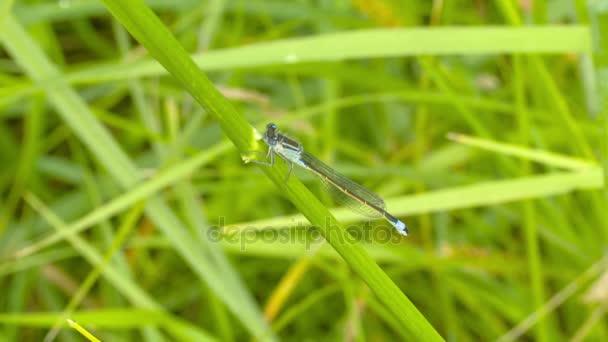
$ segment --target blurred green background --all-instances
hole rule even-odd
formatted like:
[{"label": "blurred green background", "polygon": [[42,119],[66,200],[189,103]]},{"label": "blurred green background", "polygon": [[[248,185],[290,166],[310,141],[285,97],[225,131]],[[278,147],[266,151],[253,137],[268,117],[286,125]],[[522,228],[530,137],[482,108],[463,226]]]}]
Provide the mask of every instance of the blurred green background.
[{"label": "blurred green background", "polygon": [[[258,132],[271,121],[329,165],[384,197],[389,211],[409,225],[411,235],[405,239],[382,227],[383,221],[372,221],[335,205],[312,175],[294,173],[335,215],[444,339],[451,341],[491,340],[578,341],[608,341],[608,263],[604,255],[608,239],[608,214],[603,171],[606,165],[608,74],[608,0],[515,1],[413,0],[292,1],[228,0],[150,0],[146,2],[218,88]],[[240,153],[225,136],[230,125],[217,123],[222,114],[206,111],[130,35],[101,2],[89,0],[29,1],[3,0],[0,7],[0,341],[85,340],[65,319],[73,319],[103,341],[152,340],[324,340],[363,341],[402,340],[412,336],[391,310],[344,261],[307,222],[259,168],[244,164]],[[136,9],[138,1],[124,1],[125,8]],[[263,142],[251,146],[265,152]]]}]

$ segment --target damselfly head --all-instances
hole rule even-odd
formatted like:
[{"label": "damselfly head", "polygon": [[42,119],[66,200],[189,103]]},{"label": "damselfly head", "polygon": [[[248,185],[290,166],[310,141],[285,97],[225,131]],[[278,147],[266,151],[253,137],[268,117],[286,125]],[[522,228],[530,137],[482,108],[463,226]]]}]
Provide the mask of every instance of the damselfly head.
[{"label": "damselfly head", "polygon": [[273,123],[269,123],[266,127],[266,131],[264,135],[264,139],[266,143],[270,145],[274,145],[278,141],[277,130],[277,125]]}]

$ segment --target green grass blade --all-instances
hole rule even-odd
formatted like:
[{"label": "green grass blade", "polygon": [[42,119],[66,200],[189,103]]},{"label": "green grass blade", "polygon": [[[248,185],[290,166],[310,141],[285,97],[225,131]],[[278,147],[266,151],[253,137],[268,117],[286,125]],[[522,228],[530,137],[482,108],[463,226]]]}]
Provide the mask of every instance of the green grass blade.
[{"label": "green grass blade", "polygon": [[[163,312],[147,309],[106,309],[104,310],[81,312],[74,312],[71,316],[71,318],[78,321],[83,324],[92,325],[109,328],[133,328],[142,326],[142,322],[148,325],[158,325],[162,323],[166,320],[166,316]],[[0,314],[0,322],[7,324],[20,324],[32,326],[49,327],[53,325],[57,319],[61,318],[61,313],[38,313],[16,314],[5,314]]]},{"label": "green grass blade", "polygon": [[[254,130],[225,98],[219,92],[199,69],[183,48],[148,7],[141,1],[126,2],[115,0],[103,1],[111,12],[127,29],[190,93],[204,108],[218,120],[223,130],[242,153],[257,148]],[[402,325],[404,333],[415,340],[442,340],[440,336],[392,281],[370,257],[360,245],[349,242],[345,234],[348,234],[322,204],[293,176],[286,184],[284,176],[287,170],[285,165],[279,165],[273,168],[262,168],[264,172],[286,196],[311,222],[319,227],[327,240],[362,279],[366,281],[374,293],[389,309]]]},{"label": "green grass blade", "polygon": [[465,145],[472,146],[507,155],[515,156],[540,163],[551,166],[574,171],[580,171],[592,168],[596,168],[598,165],[590,161],[580,159],[561,155],[541,150],[521,147],[511,144],[501,143],[456,133],[448,133],[447,137],[451,140]]},{"label": "green grass blade", "polygon": [[[195,54],[193,57],[199,67],[206,71],[216,71],[243,68],[258,68],[273,65],[337,61],[365,58],[400,56],[415,56],[431,54],[440,55],[469,55],[536,52],[541,53],[558,53],[562,52],[583,53],[590,51],[589,29],[583,26],[549,27],[520,28],[502,27],[476,29],[472,28],[422,28],[365,30],[327,34],[312,37],[283,40],[255,44]],[[126,65],[117,65],[93,67],[71,73],[68,78],[71,82],[86,83],[93,81],[124,79],[128,77],[141,77],[165,74],[164,69],[154,61],[145,60]]]},{"label": "green grass blade", "polygon": [[[590,51],[589,29],[583,26],[548,26],[517,28],[508,27],[480,28],[431,28],[362,30],[321,35],[312,37],[273,41],[200,53],[193,56],[199,68],[209,71],[231,70],[241,68],[261,68],[270,66],[306,63],[339,61],[356,59],[398,56],[416,56],[429,54],[444,55],[471,55],[498,54],[510,52],[526,53],[530,52],[547,53],[586,53]],[[131,63],[117,64],[113,62],[96,66],[81,68],[65,75],[70,83],[92,83],[133,78],[156,76],[166,74],[165,69],[154,60],[142,60]],[[32,91],[29,87],[20,86],[13,91],[11,96],[3,101],[17,98]],[[328,45],[341,47],[328,49]],[[50,84],[55,81],[47,80]]]}]

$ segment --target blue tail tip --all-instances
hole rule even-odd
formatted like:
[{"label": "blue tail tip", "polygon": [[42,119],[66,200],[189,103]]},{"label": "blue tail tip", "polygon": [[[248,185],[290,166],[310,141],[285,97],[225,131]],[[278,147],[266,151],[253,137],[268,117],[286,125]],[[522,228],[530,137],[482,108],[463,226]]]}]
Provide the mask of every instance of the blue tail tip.
[{"label": "blue tail tip", "polygon": [[395,227],[401,235],[406,236],[410,235],[409,234],[409,231],[407,227],[403,222],[399,220],[394,225]]}]

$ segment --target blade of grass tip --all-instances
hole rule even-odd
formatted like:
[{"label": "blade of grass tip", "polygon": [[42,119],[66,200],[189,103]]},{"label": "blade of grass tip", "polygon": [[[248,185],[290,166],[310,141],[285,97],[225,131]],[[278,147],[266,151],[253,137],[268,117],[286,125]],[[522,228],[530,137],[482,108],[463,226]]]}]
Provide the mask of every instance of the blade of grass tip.
[{"label": "blade of grass tip", "polygon": [[598,167],[596,163],[578,158],[565,156],[558,154],[537,149],[532,149],[518,146],[511,144],[502,143],[480,138],[469,136],[462,134],[451,132],[447,134],[447,139],[465,145],[472,146],[507,155],[515,156],[530,160],[551,166],[576,171],[584,170]]},{"label": "blade of grass tip", "polygon": [[88,331],[76,322],[70,319],[66,319],[66,320],[70,327],[74,328],[77,331],[83,336],[87,339],[92,342],[101,342],[101,341]]},{"label": "blade of grass tip", "polygon": [[[256,138],[256,132],[248,123],[212,84],[155,14],[142,1],[102,0],[113,14],[127,29],[190,93],[207,111],[217,119],[223,130],[241,152],[259,150],[259,142]],[[404,333],[414,340],[434,341],[443,339],[395,284],[370,257],[360,244],[353,242],[346,237],[348,233],[319,201],[300,181],[292,176],[286,184],[287,165],[278,164],[271,168],[259,166],[263,171],[304,216],[317,226],[327,240],[357,274],[365,281],[401,324]],[[263,337],[271,337],[265,333]]]}]

